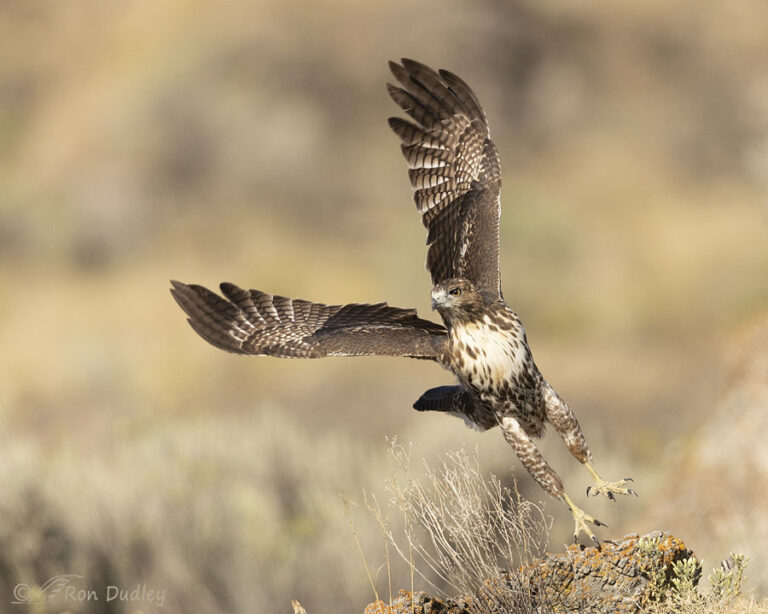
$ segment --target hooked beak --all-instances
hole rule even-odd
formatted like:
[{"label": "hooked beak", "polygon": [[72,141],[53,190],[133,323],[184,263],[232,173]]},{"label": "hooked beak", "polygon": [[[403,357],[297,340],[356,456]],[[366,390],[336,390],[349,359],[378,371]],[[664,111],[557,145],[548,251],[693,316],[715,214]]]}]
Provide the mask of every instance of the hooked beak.
[{"label": "hooked beak", "polygon": [[442,291],[439,291],[431,293],[431,306],[433,310],[437,310],[439,307],[445,303],[446,297],[445,293]]}]

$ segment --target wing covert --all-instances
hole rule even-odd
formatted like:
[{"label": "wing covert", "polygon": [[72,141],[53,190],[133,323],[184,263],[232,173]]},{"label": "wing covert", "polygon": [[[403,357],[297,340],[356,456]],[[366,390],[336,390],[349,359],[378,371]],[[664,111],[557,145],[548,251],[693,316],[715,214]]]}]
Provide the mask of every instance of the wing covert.
[{"label": "wing covert", "polygon": [[402,141],[401,149],[409,167],[408,171],[417,207],[428,230],[428,249],[427,266],[434,285],[447,278],[464,278],[470,280],[488,301],[500,299],[499,246],[500,191],[501,187],[500,165],[496,149],[491,139],[486,117],[475,95],[466,83],[454,74],[444,70],[438,72],[413,60],[403,59],[401,65],[390,61],[390,68],[401,87],[388,84],[389,93],[393,99],[415,122],[399,118],[389,118],[389,125]]}]

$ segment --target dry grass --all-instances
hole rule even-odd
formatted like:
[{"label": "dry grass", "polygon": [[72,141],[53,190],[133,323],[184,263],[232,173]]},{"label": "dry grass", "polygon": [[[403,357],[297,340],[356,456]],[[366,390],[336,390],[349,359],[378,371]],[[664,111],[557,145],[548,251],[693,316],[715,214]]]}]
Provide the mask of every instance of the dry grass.
[{"label": "dry grass", "polygon": [[[0,448],[0,492],[4,493],[0,505],[0,595],[11,595],[16,583],[40,586],[57,574],[84,575],[83,583],[103,597],[107,586],[133,587],[143,583],[166,592],[162,609],[151,603],[111,604],[126,611],[221,612],[279,612],[289,607],[291,597],[299,599],[309,610],[323,611],[326,603],[363,604],[370,600],[341,508],[340,490],[365,487],[378,458],[362,446],[329,434],[318,436],[269,407],[250,417],[227,416],[171,421],[115,439],[108,453],[58,445],[43,446],[20,436],[3,436]],[[103,612],[103,603],[52,602],[48,611]],[[17,612],[19,608],[0,598],[0,612]],[[372,557],[378,556],[377,543],[365,543]],[[336,570],[329,576],[316,570],[329,568]],[[365,527],[366,536],[376,529]]]},{"label": "dry grass", "polygon": [[[436,471],[425,462],[423,467],[413,467],[412,448],[393,443],[390,451],[398,470],[387,483],[392,505],[401,513],[404,521],[394,529],[374,497],[367,502],[386,538],[410,569],[412,576],[411,591],[425,589],[446,597],[458,595],[488,599],[487,580],[542,556],[546,551],[551,521],[538,506],[524,499],[517,490],[504,487],[495,475],[486,476],[481,470],[477,451],[471,454],[462,449],[444,454]],[[524,609],[530,602],[526,594],[504,583],[494,591],[493,597],[499,606],[515,612]],[[419,576],[419,586],[414,586],[413,576]]]},{"label": "dry grass", "polygon": [[696,598],[680,599],[648,607],[644,610],[644,614],[765,614],[768,610],[768,603],[764,600],[758,601],[753,598],[742,597],[729,602],[716,602],[708,603]]}]

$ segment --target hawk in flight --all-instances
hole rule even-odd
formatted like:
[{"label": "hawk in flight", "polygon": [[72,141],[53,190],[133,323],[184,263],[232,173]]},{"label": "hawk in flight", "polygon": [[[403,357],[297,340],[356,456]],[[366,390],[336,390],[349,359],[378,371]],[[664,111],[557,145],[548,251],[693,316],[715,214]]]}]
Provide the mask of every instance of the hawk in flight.
[{"label": "hawk in flight", "polygon": [[447,70],[436,71],[416,61],[406,59],[389,65],[399,86],[388,84],[389,95],[411,119],[389,118],[390,127],[400,139],[417,207],[428,232],[426,265],[432,279],[431,304],[440,314],[443,325],[419,318],[415,310],[392,307],[385,303],[328,305],[269,294],[259,290],[246,290],[227,282],[220,285],[221,296],[199,285],[172,282],[172,295],[185,312],[193,329],[210,344],[233,353],[291,358],[376,355],[398,356],[433,360],[456,375],[458,384],[429,389],[415,402],[414,409],[438,411],[462,417],[469,426],[483,431],[498,426],[527,470],[545,491],[568,504],[575,521],[574,538],[582,532],[599,544],[588,524],[603,524],[577,507],[565,491],[561,479],[539,452],[533,440],[542,436],[546,422],[551,423],[575,458],[584,465],[596,483],[586,491],[607,496],[637,494],[628,486],[629,478],[612,483],[603,480],[592,465],[592,456],[573,411],[542,376],[533,359],[521,321],[503,299],[499,272],[500,164],[485,115],[474,93],[464,81]]}]

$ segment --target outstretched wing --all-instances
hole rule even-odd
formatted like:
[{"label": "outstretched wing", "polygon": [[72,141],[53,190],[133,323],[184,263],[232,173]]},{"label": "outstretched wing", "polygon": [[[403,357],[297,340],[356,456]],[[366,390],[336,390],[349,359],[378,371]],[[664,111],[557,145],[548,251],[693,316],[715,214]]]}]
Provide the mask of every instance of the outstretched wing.
[{"label": "outstretched wing", "polygon": [[219,285],[224,298],[201,286],[172,281],[171,294],[188,316],[188,322],[199,335],[213,345],[229,352],[254,355],[267,355],[286,358],[317,358],[327,356],[383,355],[435,359],[441,354],[447,338],[445,329],[439,324],[418,318],[415,310],[390,307],[386,303],[368,304],[328,305],[267,294],[258,290],[245,290],[229,283]]},{"label": "outstretched wing", "polygon": [[402,87],[387,84],[390,96],[416,123],[399,118],[389,118],[389,125],[402,141],[402,150],[407,162],[415,201],[428,232],[428,249],[427,266],[434,285],[447,278],[464,278],[470,280],[487,300],[497,300],[501,296],[499,267],[500,167],[496,148],[491,140],[486,117],[475,95],[463,80],[446,70],[435,71],[413,60],[403,59],[402,66],[390,61],[391,71]]}]

